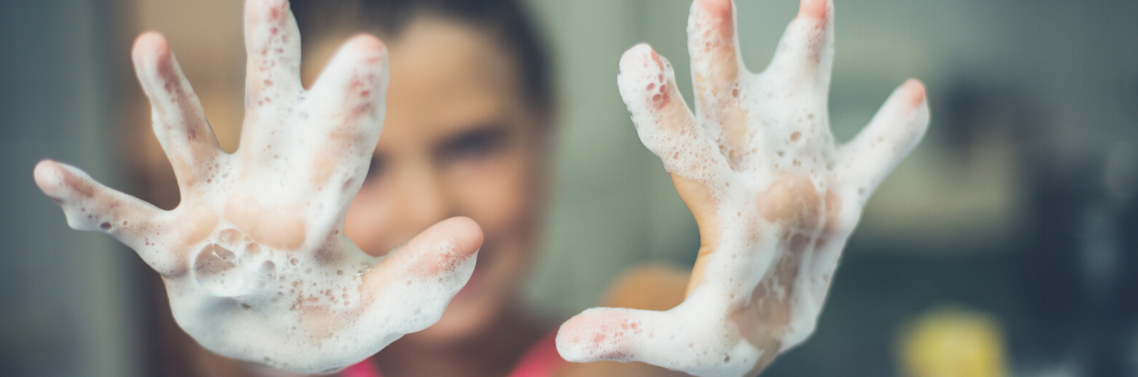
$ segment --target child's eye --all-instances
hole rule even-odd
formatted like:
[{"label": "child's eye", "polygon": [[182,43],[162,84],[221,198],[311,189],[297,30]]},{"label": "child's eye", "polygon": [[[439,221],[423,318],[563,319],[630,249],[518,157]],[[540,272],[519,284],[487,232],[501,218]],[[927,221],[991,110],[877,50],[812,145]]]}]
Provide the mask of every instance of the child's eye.
[{"label": "child's eye", "polygon": [[469,161],[477,161],[491,156],[503,149],[509,136],[507,130],[502,127],[491,126],[481,128],[461,134],[443,143],[438,153],[439,159],[445,164]]}]

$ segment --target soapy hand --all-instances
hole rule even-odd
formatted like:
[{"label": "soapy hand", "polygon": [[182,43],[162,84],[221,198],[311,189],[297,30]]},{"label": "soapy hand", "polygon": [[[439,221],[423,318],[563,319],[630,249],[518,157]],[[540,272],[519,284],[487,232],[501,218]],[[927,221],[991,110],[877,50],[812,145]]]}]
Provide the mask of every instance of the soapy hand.
[{"label": "soapy hand", "polygon": [[827,0],[802,0],[798,16],[789,26],[768,69],[756,75],[747,71],[739,58],[732,0],[698,0],[693,4],[688,29],[696,105],[693,115],[677,90],[671,65],[646,45],[638,45],[626,52],[620,63],[619,87],[644,145],[661,158],[680,195],[695,216],[701,236],[701,248],[683,304],[664,312],[608,308],[589,309],[562,325],[557,337],[557,349],[566,360],[578,362],[601,360],[640,361],[700,376],[740,376],[757,374],[781,352],[804,341],[812,333],[845,243],[854,229],[869,196],[892,169],[918,144],[927,127],[929,116],[923,84],[912,79],[896,90],[866,128],[847,144],[836,146],[830,131],[827,103],[833,52],[833,5]]},{"label": "soapy hand", "polygon": [[45,160],[35,168],[35,180],[44,193],[62,206],[71,228],[108,233],[136,251],[165,281],[175,319],[184,330],[205,347],[222,355],[300,372],[330,372],[365,359],[408,332],[420,331],[438,320],[449,301],[470,277],[482,238],[481,229],[469,219],[457,218],[438,223],[385,257],[370,257],[343,235],[344,215],[363,181],[382,126],[387,82],[387,51],[380,41],[369,35],[356,36],[343,45],[310,91],[303,88],[299,80],[300,36],[286,0],[248,0],[245,11],[247,57],[246,112],[240,149],[231,155],[220,150],[198,100],[161,35],[147,32],[138,38],[132,50],[136,73],[152,105],[153,127],[174,168],[183,200],[170,212],[98,184],[79,169]]}]

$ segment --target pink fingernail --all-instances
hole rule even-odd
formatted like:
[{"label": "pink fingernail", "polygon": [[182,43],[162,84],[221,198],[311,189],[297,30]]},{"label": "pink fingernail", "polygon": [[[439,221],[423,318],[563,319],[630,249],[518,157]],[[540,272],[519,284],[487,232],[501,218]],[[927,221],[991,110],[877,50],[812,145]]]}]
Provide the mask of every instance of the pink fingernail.
[{"label": "pink fingernail", "polygon": [[822,19],[826,18],[828,5],[827,0],[801,0],[800,6],[799,17],[809,17],[818,19]]},{"label": "pink fingernail", "polygon": [[925,101],[926,97],[926,88],[920,80],[914,79],[910,79],[904,84],[906,92],[908,92],[908,100],[911,105],[915,106]]}]

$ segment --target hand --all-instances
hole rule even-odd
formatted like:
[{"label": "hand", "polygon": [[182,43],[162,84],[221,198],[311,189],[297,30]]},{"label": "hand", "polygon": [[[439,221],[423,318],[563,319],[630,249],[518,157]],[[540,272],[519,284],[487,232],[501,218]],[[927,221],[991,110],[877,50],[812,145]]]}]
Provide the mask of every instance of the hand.
[{"label": "hand", "polygon": [[780,352],[803,342],[813,331],[841,252],[871,192],[924,135],[929,117],[923,84],[913,79],[897,89],[867,127],[849,143],[836,148],[828,124],[827,100],[833,52],[833,5],[827,0],[802,0],[798,17],[789,25],[771,65],[759,75],[746,72],[738,55],[733,6],[731,0],[698,0],[693,5],[688,28],[697,114],[690,111],[677,90],[671,65],[646,45],[638,45],[626,52],[620,63],[619,87],[643,143],[662,160],[680,195],[696,218],[702,243],[684,303],[666,311],[592,308],[564,323],[557,337],[558,350],[566,360],[580,362],[600,360],[641,361],[701,376],[738,376],[758,374]]},{"label": "hand", "polygon": [[470,277],[482,238],[481,229],[469,219],[455,218],[437,224],[386,257],[370,257],[343,235],[344,214],[361,185],[382,127],[387,79],[387,51],[380,41],[369,35],[356,36],[343,45],[311,90],[304,90],[299,81],[300,39],[286,0],[248,0],[245,11],[247,56],[246,113],[240,149],[232,155],[221,152],[197,99],[161,34],[147,33],[138,38],[132,51],[136,72],[152,106],[154,130],[173,165],[183,199],[177,208],[168,212],[99,184],[76,168],[45,160],[34,169],[38,186],[62,207],[72,228],[105,232],[137,251],[145,262],[164,277],[175,319],[183,329],[206,348],[223,355],[300,372],[327,372],[364,360],[404,334],[419,331],[436,322],[449,301]]}]

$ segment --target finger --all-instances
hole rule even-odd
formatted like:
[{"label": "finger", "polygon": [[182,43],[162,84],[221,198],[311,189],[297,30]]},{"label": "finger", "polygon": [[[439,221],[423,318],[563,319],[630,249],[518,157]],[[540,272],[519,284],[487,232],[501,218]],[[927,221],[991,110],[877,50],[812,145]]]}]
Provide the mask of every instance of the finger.
[{"label": "finger", "polygon": [[327,130],[321,133],[325,140],[313,144],[318,146],[313,157],[313,182],[319,187],[338,177],[349,197],[353,196],[367,171],[371,155],[378,140],[383,123],[388,76],[387,50],[379,40],[369,35],[360,35],[350,39],[336,54],[313,86],[310,99],[317,111],[311,115],[309,127]]},{"label": "finger", "polygon": [[192,191],[187,189],[207,180],[221,151],[217,141],[210,127],[197,97],[181,70],[165,38],[160,33],[148,32],[139,36],[133,46],[132,57],[140,83],[152,106],[153,129],[172,165],[183,195]]},{"label": "finger", "polygon": [[715,143],[701,130],[697,128],[695,118],[679,93],[675,83],[674,71],[668,61],[659,55],[646,44],[640,44],[627,51],[621,59],[618,83],[621,95],[629,110],[642,143],[660,158],[669,173],[691,180],[710,182],[726,164]]},{"label": "finger", "polygon": [[744,69],[738,54],[738,46],[735,27],[735,14],[732,0],[697,0],[693,4],[689,19],[688,32],[689,52],[692,59],[692,69],[698,110],[703,113],[717,113],[736,102],[739,96],[738,78],[740,70]]},{"label": "finger", "polygon": [[160,227],[156,222],[163,211],[141,200],[106,187],[93,180],[90,176],[76,168],[49,160],[44,160],[37,164],[34,171],[34,176],[37,186],[63,209],[69,226],[77,230],[96,231],[111,235],[120,241],[138,252],[144,261],[160,272],[167,271],[164,260],[153,253],[157,240],[148,239],[147,235]]},{"label": "finger", "polygon": [[739,76],[745,68],[740,58],[735,25],[734,5],[732,0],[698,0],[693,3],[688,27],[689,52],[692,58],[692,67],[697,109],[703,127],[718,143],[720,150],[732,167],[740,168],[744,160],[748,135],[746,111],[739,106],[741,91]]},{"label": "finger", "polygon": [[440,292],[448,298],[457,293],[466,283],[473,271],[476,255],[483,242],[483,234],[481,228],[473,220],[463,217],[456,217],[438,223],[424,231],[403,246],[391,252],[379,265],[367,272],[365,285],[381,290],[395,286],[404,286],[416,282],[425,282],[434,287],[433,292]]},{"label": "finger", "polygon": [[380,304],[397,305],[397,309],[390,309],[386,321],[395,326],[403,326],[406,332],[419,331],[437,322],[450,301],[467,283],[473,273],[477,254],[483,240],[481,228],[469,218],[452,218],[434,225],[421,233],[405,245],[391,252],[377,265],[365,273],[363,282],[368,291],[367,295]]},{"label": "finger", "polygon": [[911,79],[895,90],[883,106],[865,128],[852,140],[839,149],[836,183],[842,188],[857,191],[856,197],[864,204],[868,197],[900,161],[919,143],[927,128],[930,117],[924,85],[919,80]]},{"label": "finger", "polygon": [[753,352],[747,352],[745,344],[736,337],[727,336],[723,327],[701,320],[693,321],[672,311],[653,311],[613,308],[591,308],[572,318],[561,326],[556,337],[556,343],[559,354],[566,360],[572,362],[591,362],[604,360],[625,362],[638,361],[699,376],[714,375],[741,375],[752,367],[756,359]]},{"label": "finger", "polygon": [[701,128],[697,127],[695,118],[679,94],[671,65],[645,43],[633,47],[625,53],[621,60],[618,84],[622,97],[630,112],[642,143],[662,160],[665,169],[669,172],[681,198],[692,212],[699,226],[702,243],[714,244],[716,236],[714,218],[717,206],[713,194],[719,191],[730,168],[715,142]]},{"label": "finger", "polygon": [[245,37],[247,56],[246,92],[249,109],[267,108],[272,110],[302,89],[299,76],[300,58],[300,35],[294,18],[287,0],[247,0],[245,4]]},{"label": "finger", "polygon": [[776,53],[769,68],[763,73],[769,72],[776,77],[784,77],[790,79],[792,85],[813,89],[818,92],[826,93],[829,88],[833,58],[833,20],[834,16],[832,0],[801,0],[799,14],[790,24],[782,36]]},{"label": "finger", "polygon": [[[686,348],[687,336],[676,336],[683,333],[687,324],[678,317],[668,312],[618,308],[591,308],[575,316],[560,326],[556,338],[556,344],[560,355],[566,360],[572,362],[590,362],[604,360],[627,362],[632,361],[642,361],[648,354],[650,338],[660,342],[670,342],[672,348],[679,349]],[[665,331],[658,340],[654,331]]]}]

